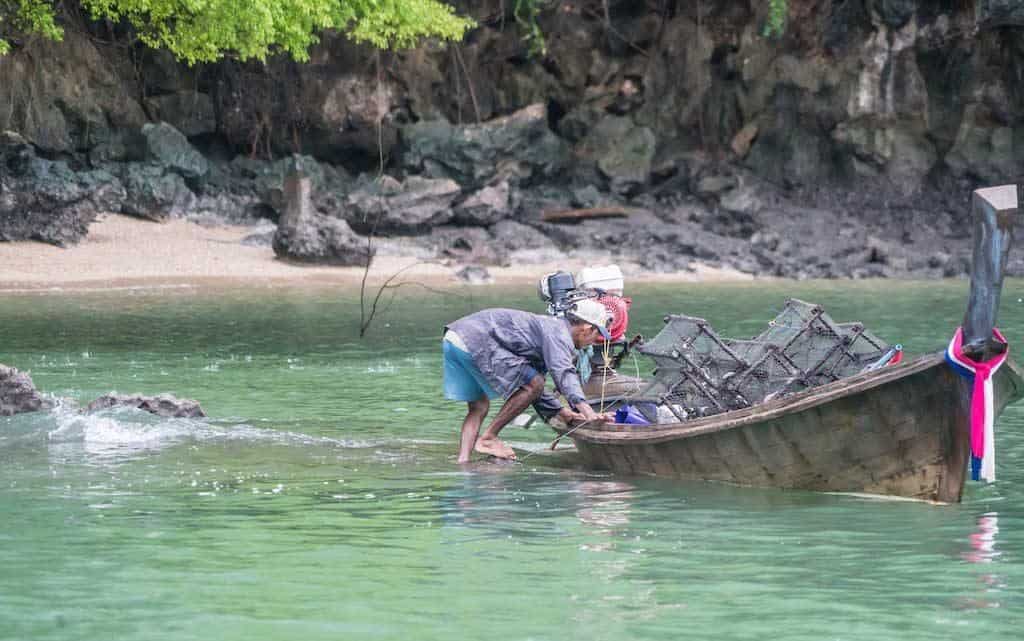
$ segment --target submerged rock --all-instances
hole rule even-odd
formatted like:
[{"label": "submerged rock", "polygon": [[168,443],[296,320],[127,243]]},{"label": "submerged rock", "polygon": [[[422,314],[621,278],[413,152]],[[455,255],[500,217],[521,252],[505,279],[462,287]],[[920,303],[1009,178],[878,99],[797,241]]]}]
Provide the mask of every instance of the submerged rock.
[{"label": "submerged rock", "polygon": [[0,416],[9,416],[21,413],[37,411],[50,408],[50,403],[36,389],[30,376],[12,367],[0,364]]},{"label": "submerged rock", "polygon": [[169,394],[160,394],[155,396],[131,395],[123,395],[112,392],[99,397],[86,406],[85,412],[93,412],[114,407],[134,407],[162,417],[175,418],[201,418],[207,416],[197,401],[189,399],[179,399]]}]

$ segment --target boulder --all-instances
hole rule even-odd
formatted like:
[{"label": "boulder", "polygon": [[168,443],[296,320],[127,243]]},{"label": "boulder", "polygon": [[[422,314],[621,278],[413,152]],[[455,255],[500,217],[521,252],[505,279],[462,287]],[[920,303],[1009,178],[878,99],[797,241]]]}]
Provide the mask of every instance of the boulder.
[{"label": "boulder", "polygon": [[580,156],[592,159],[601,173],[608,181],[613,192],[625,194],[634,192],[648,183],[656,148],[656,139],[653,131],[646,127],[637,126],[630,117],[626,117],[609,115],[602,119],[588,134],[577,148],[577,152]]},{"label": "boulder", "polygon": [[345,220],[330,217],[319,214],[313,214],[293,224],[279,224],[278,229],[273,238],[272,245],[275,254],[280,258],[302,263],[333,265],[338,266],[366,266],[373,253],[368,254],[368,244],[366,239],[357,235]]},{"label": "boulder", "polygon": [[463,185],[474,186],[487,184],[497,176],[505,177],[513,185],[555,176],[566,168],[570,161],[569,149],[548,127],[547,108],[541,104],[534,104],[510,115],[479,124],[457,126],[441,120],[423,121],[406,126],[401,130],[405,148],[401,164],[408,170],[430,178],[451,178]]},{"label": "boulder", "polygon": [[485,229],[477,227],[462,227],[446,225],[432,229],[428,240],[435,248],[436,255],[440,258],[466,264],[505,266],[509,265],[509,253],[507,248],[500,243],[494,242],[494,237]]},{"label": "boulder", "polygon": [[10,416],[16,414],[41,410],[50,408],[50,402],[37,391],[30,376],[14,368],[0,364],[0,416]]},{"label": "boulder", "polygon": [[1019,178],[1022,164],[1020,159],[1024,156],[1024,125],[1014,129],[995,120],[986,108],[978,104],[971,104],[966,108],[953,146],[944,158],[946,165],[958,176],[965,176],[993,184]]},{"label": "boulder", "polygon": [[64,161],[51,161],[37,157],[32,146],[18,135],[11,132],[2,132],[0,136],[0,165],[4,170],[0,175],[0,241],[36,240],[64,247],[75,244],[82,239],[98,213],[106,211],[119,211],[124,197],[124,189],[120,181],[108,171],[101,169],[84,172],[74,172]]},{"label": "boulder", "polygon": [[147,123],[140,129],[146,145],[147,159],[168,169],[191,181],[202,181],[209,171],[209,164],[205,157],[189,143],[187,139],[181,132],[171,125],[165,122],[158,123]]},{"label": "boulder", "polygon": [[319,214],[314,210],[311,199],[311,180],[295,174],[289,177],[285,182],[286,207],[272,241],[273,250],[279,258],[304,263],[346,266],[366,266],[373,256],[373,252],[365,239],[356,235],[345,220]]},{"label": "boulder", "polygon": [[1008,26],[1024,26],[1024,5],[1018,0],[978,0],[975,4],[976,18],[978,26],[982,28],[992,28]]},{"label": "boulder", "polygon": [[477,226],[490,226],[511,215],[510,196],[510,187],[507,180],[503,180],[493,185],[488,185],[471,194],[453,208],[453,221],[461,224]]},{"label": "boulder", "polygon": [[726,192],[720,196],[719,203],[723,210],[736,214],[741,214],[750,216],[760,211],[763,207],[763,203],[758,194],[758,189],[753,185],[741,181],[736,187]]},{"label": "boulder", "polygon": [[341,209],[339,203],[350,187],[353,178],[342,168],[320,162],[308,155],[294,154],[275,161],[266,161],[239,156],[232,160],[230,167],[247,186],[254,189],[256,197],[279,216],[283,212],[285,204],[283,187],[286,177],[296,171],[311,180],[312,198],[318,208],[329,213]]},{"label": "boulder", "polygon": [[168,171],[162,166],[156,164],[126,163],[122,178],[126,195],[121,209],[123,213],[159,222],[163,222],[172,217],[181,217],[191,212],[196,203],[196,197],[186,184],[184,178],[179,174]]},{"label": "boulder", "polygon": [[[210,194],[205,193],[197,198],[194,204],[187,213],[187,218],[196,222],[214,224],[251,224],[269,219],[269,209],[255,196],[225,192]],[[269,241],[265,244],[269,246]]]},{"label": "boulder", "polygon": [[272,247],[274,237],[277,231],[277,225],[265,220],[264,222],[258,225],[246,236],[240,241],[242,245],[256,247]]},{"label": "boulder", "polygon": [[89,403],[85,410],[87,412],[94,412],[115,407],[133,407],[166,418],[201,418],[207,416],[197,401],[189,399],[179,399],[169,394],[161,394],[154,396],[144,396],[140,394],[124,395],[111,392],[100,397]]},{"label": "boulder", "polygon": [[937,161],[937,154],[933,143],[922,133],[917,132],[914,123],[892,122],[877,123],[870,119],[841,122],[831,134],[839,148],[852,156],[854,172],[865,178],[874,178],[881,175],[887,176],[891,183],[907,194],[919,191],[925,178]]},{"label": "boulder", "polygon": [[601,192],[598,188],[591,184],[586,185],[572,190],[570,203],[572,207],[583,208],[593,208],[603,206],[618,204],[615,200],[607,194]]},{"label": "boulder", "polygon": [[492,226],[489,230],[493,238],[492,245],[509,252],[509,264],[532,264],[550,262],[556,262],[564,259],[565,254],[554,241],[540,230],[525,224],[510,220],[504,220]]},{"label": "boulder", "polygon": [[485,267],[470,265],[462,268],[455,273],[456,279],[470,285],[477,285],[490,284],[494,282],[494,278]]},{"label": "boulder", "polygon": [[365,182],[349,194],[345,202],[345,217],[354,228],[363,233],[388,233],[409,234],[424,233],[434,226],[448,222],[453,218],[452,203],[460,191],[459,185],[449,179],[433,179],[414,176],[402,181],[386,175],[378,179]]}]

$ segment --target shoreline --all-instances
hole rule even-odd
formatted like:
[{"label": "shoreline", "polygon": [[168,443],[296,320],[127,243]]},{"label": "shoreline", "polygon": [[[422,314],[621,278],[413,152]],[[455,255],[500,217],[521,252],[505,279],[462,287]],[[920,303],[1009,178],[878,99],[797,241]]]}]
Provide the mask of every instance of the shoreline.
[{"label": "shoreline", "polygon": [[[277,259],[271,247],[243,245],[241,240],[255,231],[251,226],[206,226],[182,219],[154,222],[118,214],[100,214],[80,244],[64,249],[36,241],[0,242],[0,294],[167,289],[270,288],[340,288],[357,291],[365,274],[363,268],[295,264]],[[516,264],[506,267],[485,266],[494,282],[473,285],[458,279],[455,274],[465,264],[426,262],[413,253],[400,238],[381,238],[367,278],[367,285],[379,285],[400,270],[402,279],[413,280],[435,287],[489,287],[505,285],[535,284],[542,275],[558,270],[576,271],[587,265],[618,263],[631,283],[746,282],[765,279],[736,271],[699,265],[692,272],[650,273],[637,266],[617,261],[614,256],[566,256],[564,261]]]}]

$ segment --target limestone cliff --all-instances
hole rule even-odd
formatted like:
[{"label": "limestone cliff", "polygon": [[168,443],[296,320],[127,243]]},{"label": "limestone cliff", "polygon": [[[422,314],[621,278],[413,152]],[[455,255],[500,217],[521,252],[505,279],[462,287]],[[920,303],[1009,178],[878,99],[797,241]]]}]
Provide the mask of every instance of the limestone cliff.
[{"label": "limestone cliff", "polygon": [[[427,234],[441,223],[487,228],[507,219],[531,225],[567,248],[579,240],[544,226],[537,216],[545,207],[583,207],[610,203],[644,207],[667,225],[691,220],[702,231],[747,242],[788,225],[800,231],[798,207],[812,207],[861,220],[860,237],[906,235],[916,217],[935,213],[937,227],[954,225],[971,186],[1021,181],[1024,163],[1024,12],[1019,3],[995,0],[790,0],[787,27],[780,37],[764,36],[767,2],[756,0],[558,2],[540,14],[546,53],[531,55],[508,3],[489,0],[459,5],[480,24],[460,45],[381,54],[331,35],[314,49],[308,65],[277,58],[265,65],[232,61],[190,68],[161,53],[125,44],[125,35],[100,25],[70,25],[64,43],[26,43],[0,62],[0,129],[14,130],[46,159],[79,171],[107,171],[127,188],[126,198],[157,217],[189,209],[235,211],[237,217],[275,214],[282,172],[271,161],[296,153],[328,168],[315,187],[318,208],[360,227],[352,212],[359,199],[349,175],[384,167],[399,179],[454,180],[462,194],[443,203],[451,212],[412,226],[400,220],[383,232]],[[141,125],[166,121],[213,163],[208,176],[191,175],[156,155]],[[542,114],[525,125],[493,124],[528,107]],[[757,272],[778,269],[748,258],[739,268]],[[156,194],[132,195],[146,182],[162,185]],[[0,237],[4,237],[5,202],[0,200]],[[484,188],[489,206],[478,207]]]}]

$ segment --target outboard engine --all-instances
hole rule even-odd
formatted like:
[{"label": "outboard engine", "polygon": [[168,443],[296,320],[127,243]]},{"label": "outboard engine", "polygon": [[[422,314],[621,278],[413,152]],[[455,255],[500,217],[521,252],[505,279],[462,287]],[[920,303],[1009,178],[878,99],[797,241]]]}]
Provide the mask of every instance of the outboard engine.
[{"label": "outboard engine", "polygon": [[548,314],[558,317],[563,316],[573,303],[583,297],[582,293],[577,290],[572,274],[563,271],[559,271],[544,276],[538,283],[538,294],[541,300],[548,304]]}]

